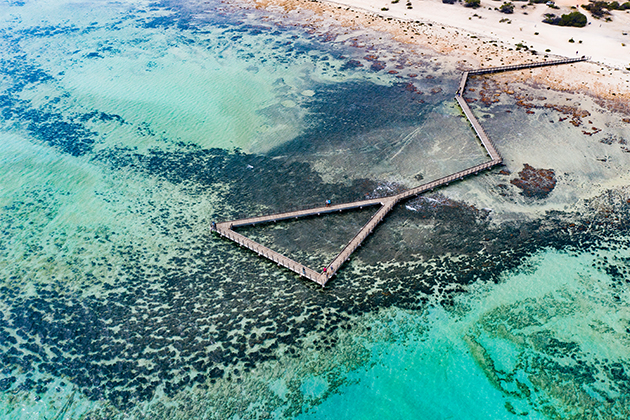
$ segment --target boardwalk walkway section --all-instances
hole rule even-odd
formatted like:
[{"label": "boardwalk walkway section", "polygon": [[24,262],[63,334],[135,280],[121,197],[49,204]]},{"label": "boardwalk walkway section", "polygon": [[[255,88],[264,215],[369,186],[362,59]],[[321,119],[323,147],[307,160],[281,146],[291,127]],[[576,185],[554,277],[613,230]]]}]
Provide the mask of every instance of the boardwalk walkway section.
[{"label": "boardwalk walkway section", "polygon": [[552,66],[567,64],[584,61],[588,60],[588,57],[583,56],[578,58],[569,58],[558,60],[546,61],[516,65],[512,65],[496,67],[491,67],[484,69],[477,69],[468,71],[468,75],[473,75],[492,74],[502,72],[511,71],[541,67]]},{"label": "boardwalk walkway section", "polygon": [[[334,276],[341,267],[377,226],[394,207],[399,202],[463,179],[469,176],[491,168],[502,163],[502,158],[494,145],[466,102],[463,97],[468,77],[474,75],[480,75],[539,67],[559,65],[588,60],[586,57],[576,58],[473,70],[463,73],[455,98],[490,158],[487,162],[457,172],[408,190],[393,196],[311,208],[252,217],[216,223],[212,222],[212,230],[222,237],[230,240],[246,248],[271,261],[323,286]],[[291,259],[234,231],[233,228],[300,218],[316,216],[366,207],[381,206],[378,210],[322,272],[317,271]]]}]

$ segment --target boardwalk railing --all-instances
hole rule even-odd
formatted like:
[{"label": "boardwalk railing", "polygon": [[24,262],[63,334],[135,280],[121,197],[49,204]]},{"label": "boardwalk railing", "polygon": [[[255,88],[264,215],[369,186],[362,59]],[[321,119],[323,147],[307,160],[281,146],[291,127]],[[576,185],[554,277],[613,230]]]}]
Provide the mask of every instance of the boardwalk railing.
[{"label": "boardwalk railing", "polygon": [[383,206],[371,218],[357,233],[352,239],[327,267],[326,272],[322,274],[323,285],[332,277],[362,243],[366,238],[391,210],[398,201],[397,199],[389,198],[383,202]]},{"label": "boardwalk railing", "polygon": [[229,224],[233,227],[240,227],[269,222],[273,222],[290,219],[295,219],[303,217],[316,216],[323,214],[331,213],[354,209],[360,209],[364,207],[379,205],[381,204],[382,199],[368,199],[357,201],[333,205],[306,208],[302,210],[289,211],[280,213],[275,213],[247,218],[234,220],[227,222],[222,222],[221,225]]},{"label": "boardwalk railing", "polygon": [[525,69],[548,66],[552,66],[572,63],[576,62],[587,61],[590,57],[583,56],[578,58],[570,58],[558,60],[547,61],[532,63],[516,65],[512,65],[496,67],[488,67],[490,68],[472,70],[468,71],[468,74],[475,75],[495,73],[518,70]]},{"label": "boardwalk railing", "polygon": [[212,229],[221,236],[230,240],[254,252],[260,256],[268,259],[271,261],[313,281],[322,285],[322,286],[326,283],[320,283],[320,274],[312,269],[254,241],[232,230],[220,228],[217,226]]},{"label": "boardwalk railing", "polygon": [[[389,197],[361,200],[348,203],[316,207],[240,219],[217,223],[213,222],[211,229],[222,237],[230,240],[300,275],[323,286],[330,280],[354,252],[393,208],[399,202],[457,181],[469,176],[491,168],[502,163],[502,158],[494,145],[466,102],[463,97],[469,75],[479,75],[531,68],[565,64],[587,60],[586,56],[577,58],[472,70],[463,73],[455,98],[490,158],[490,161],[457,172]],[[318,215],[378,205],[380,208],[321,273],[295,261],[234,231],[232,228]]]}]

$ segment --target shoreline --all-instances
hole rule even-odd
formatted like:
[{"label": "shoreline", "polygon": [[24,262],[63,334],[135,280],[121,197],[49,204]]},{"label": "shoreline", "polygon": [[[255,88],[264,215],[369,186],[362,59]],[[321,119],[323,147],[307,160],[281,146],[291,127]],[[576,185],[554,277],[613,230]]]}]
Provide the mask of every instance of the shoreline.
[{"label": "shoreline", "polygon": [[[543,4],[528,6],[524,15],[518,6],[513,14],[504,14],[487,8],[500,6],[499,1],[483,0],[481,9],[466,8],[459,4],[444,4],[437,0],[426,0],[409,11],[401,1],[393,5],[390,0],[340,0],[319,2],[307,0],[255,0],[255,7],[260,8],[280,7],[287,13],[298,13],[302,10],[312,11],[312,16],[305,16],[305,23],[317,25],[332,19],[338,25],[356,29],[364,28],[389,34],[396,41],[427,49],[455,61],[459,70],[516,64],[576,57],[575,52],[590,57],[590,61],[567,67],[546,68],[531,72],[518,72],[510,75],[511,81],[546,85],[557,91],[583,93],[605,101],[613,101],[616,105],[608,107],[630,114],[630,109],[623,105],[630,102],[630,72],[623,66],[630,67],[630,51],[630,35],[624,35],[620,27],[626,24],[630,29],[630,13],[615,10],[612,23],[592,19],[587,11],[582,10],[592,24],[584,28],[573,28],[548,25],[535,20],[544,13],[553,12],[557,14],[568,13],[570,6],[561,6],[560,10],[551,9]],[[610,39],[616,30],[619,34],[617,38],[627,37],[628,45],[615,47],[612,40],[600,47],[592,46],[600,39]],[[501,23],[500,19],[509,19],[511,24]],[[586,37],[592,35],[597,39],[593,42]],[[576,43],[570,43],[564,39],[575,39]],[[622,57],[627,58],[629,63],[623,64]],[[531,43],[530,38],[536,38],[537,43]],[[518,48],[517,43],[528,48]],[[390,10],[382,11],[383,6]]]}]

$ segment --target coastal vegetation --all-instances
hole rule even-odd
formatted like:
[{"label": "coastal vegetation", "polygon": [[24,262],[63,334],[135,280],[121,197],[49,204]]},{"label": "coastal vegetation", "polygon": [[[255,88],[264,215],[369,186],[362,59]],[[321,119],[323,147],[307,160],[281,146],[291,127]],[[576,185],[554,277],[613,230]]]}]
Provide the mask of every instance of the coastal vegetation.
[{"label": "coastal vegetation", "polygon": [[525,44],[522,42],[515,44],[515,46],[517,51],[518,51],[522,49],[526,51],[530,50],[529,49],[529,47]]},{"label": "coastal vegetation", "polygon": [[609,2],[603,1],[594,1],[592,0],[587,4],[580,6],[584,9],[590,12],[593,17],[597,19],[610,15],[610,11],[615,10],[630,10],[630,1],[621,4],[616,1]]},{"label": "coastal vegetation", "polygon": [[545,14],[544,17],[543,22],[548,24],[562,26],[584,27],[587,23],[587,19],[586,16],[579,12],[575,11],[567,14],[563,14],[560,18],[554,14],[550,13]]},{"label": "coastal vegetation", "polygon": [[499,11],[506,14],[512,14],[514,11],[514,4],[510,2],[505,2],[500,6]]},{"label": "coastal vegetation", "polygon": [[466,7],[475,8],[479,8],[480,6],[480,0],[464,0],[464,6]]}]

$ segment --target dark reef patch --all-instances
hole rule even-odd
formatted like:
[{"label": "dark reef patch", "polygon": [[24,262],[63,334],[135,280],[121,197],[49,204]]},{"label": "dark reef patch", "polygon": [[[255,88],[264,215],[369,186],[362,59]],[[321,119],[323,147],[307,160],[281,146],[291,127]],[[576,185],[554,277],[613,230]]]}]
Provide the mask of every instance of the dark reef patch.
[{"label": "dark reef patch", "polygon": [[91,151],[94,144],[94,139],[92,138],[96,133],[86,130],[81,124],[63,121],[49,122],[43,123],[31,122],[28,126],[29,133],[35,137],[40,139],[50,145],[57,147],[64,152],[74,156],[81,156]]},{"label": "dark reef patch", "polygon": [[10,59],[0,59],[0,74],[5,77],[9,78],[10,82],[10,87],[5,91],[9,94],[13,94],[21,92],[26,86],[38,83],[48,82],[54,79],[51,75],[28,60],[25,55],[18,55]]},{"label": "dark reef patch", "polygon": [[274,149],[270,154],[276,156],[299,153],[310,154],[322,148],[339,147],[345,144],[350,136],[360,136],[364,133],[385,128],[412,126],[417,125],[426,106],[418,97],[415,88],[411,91],[407,83],[398,83],[391,86],[383,86],[368,82],[346,82],[330,86],[322,85],[317,88],[317,95],[303,105],[307,112],[307,130],[296,138]]},{"label": "dark reef patch", "polygon": [[[68,378],[92,399],[105,398],[122,409],[150,399],[159,385],[169,396],[208,379],[224,377],[236,380],[244,373],[243,369],[274,358],[280,344],[288,346],[286,351],[299,354],[305,332],[318,332],[328,337],[328,346],[336,345],[335,330],[351,322],[351,317],[393,306],[415,310],[431,295],[437,294],[447,306],[457,288],[477,280],[494,281],[506,270],[513,269],[544,247],[587,250],[601,248],[611,232],[628,234],[629,206],[621,198],[615,211],[619,218],[600,217],[576,223],[572,214],[552,213],[542,220],[493,226],[488,220],[488,212],[438,196],[417,198],[407,204],[414,212],[401,207],[389,215],[387,226],[380,227],[354,258],[372,262],[357,273],[345,269],[322,291],[286,272],[278,272],[275,265],[227,242],[216,245],[218,239],[197,231],[193,240],[183,241],[171,252],[174,256],[164,265],[151,264],[150,255],[122,244],[114,248],[123,263],[114,287],[101,283],[102,295],[56,294],[40,287],[35,296],[24,297],[18,288],[3,286],[3,303],[12,310],[0,319],[1,337],[9,337],[12,330],[25,342],[3,342],[2,365],[26,370],[37,369]],[[102,162],[146,172],[174,183],[193,184],[198,188],[211,188],[214,183],[228,182],[250,200],[261,187],[258,176],[240,177],[237,170],[252,162],[267,174],[280,173],[267,179],[263,189],[271,192],[285,184],[289,175],[306,190],[321,193],[329,188],[343,190],[344,186],[326,185],[308,175],[307,167],[292,167],[293,175],[282,172],[282,162],[246,153],[192,149],[170,154],[154,152],[142,157],[121,149],[96,156]],[[414,225],[432,225],[422,242],[403,240],[399,226],[412,220]],[[170,217],[151,222],[168,235],[182,236],[191,228],[184,220],[174,226]],[[629,280],[622,266],[602,260],[600,267],[624,285]],[[43,383],[6,381],[1,383],[8,388],[35,389]],[[242,195],[231,192],[222,196],[225,205],[242,206]],[[433,264],[423,266],[405,265],[420,258]],[[326,314],[304,310],[305,306],[327,308]],[[401,262],[401,266],[381,266],[380,262]],[[585,225],[594,223],[599,227],[589,233]],[[191,161],[196,168],[205,167],[207,172],[190,170]],[[457,260],[442,257],[448,253],[459,256]],[[270,207],[283,204],[267,199]],[[56,356],[50,357],[42,349],[46,348]],[[91,279],[90,284],[99,285],[99,279]],[[621,241],[614,246],[628,247]],[[380,286],[374,290],[375,278]]]},{"label": "dark reef patch", "polygon": [[555,187],[556,183],[555,173],[553,169],[536,169],[528,164],[524,164],[524,169],[518,173],[519,177],[509,182],[522,190],[522,194],[527,197],[541,198],[546,198]]},{"label": "dark reef patch", "polygon": [[[122,410],[150,400],[160,387],[168,397],[222,377],[238,382],[248,370],[277,357],[280,350],[299,358],[306,334],[316,332],[327,338],[317,343],[317,349],[329,349],[337,345],[336,329],[352,329],[353,317],[391,307],[417,309],[432,297],[447,305],[455,293],[477,280],[496,281],[505,270],[518,268],[524,259],[547,247],[562,250],[595,250],[607,246],[629,248],[623,240],[611,244],[610,238],[629,234],[630,207],[626,197],[609,196],[616,216],[600,213],[585,217],[556,211],[539,220],[497,225],[490,223],[488,212],[437,195],[415,199],[396,209],[353,257],[364,262],[356,267],[349,265],[323,290],[240,248],[200,230],[187,213],[149,201],[140,208],[151,232],[173,240],[168,249],[150,250],[141,236],[134,242],[117,238],[117,232],[81,231],[85,243],[108,243],[110,253],[83,265],[73,261],[72,270],[78,280],[50,278],[49,284],[38,284],[19,271],[0,281],[0,301],[5,309],[0,314],[0,392],[30,391],[42,394],[50,384],[50,379],[33,379],[19,373],[39,371],[71,381],[91,400],[105,399]],[[388,87],[350,82],[321,92],[306,105],[312,117],[308,132],[267,156],[217,149],[205,149],[177,141],[143,152],[124,147],[106,146],[96,151],[97,134],[90,130],[89,122],[128,124],[120,116],[90,110],[70,116],[55,108],[55,97],[39,109],[17,95],[31,84],[53,82],[52,75],[16,55],[14,60],[0,62],[9,87],[0,96],[2,123],[24,129],[35,140],[71,156],[82,156],[114,173],[144,175],[149,179],[179,186],[193,197],[197,192],[216,191],[211,218],[233,218],[265,210],[277,211],[304,204],[321,204],[327,199],[350,201],[374,192],[378,182],[366,178],[349,183],[326,183],[311,166],[282,156],[316,150],[329,142],[342,141],[346,132],[359,133],[383,127],[416,123],[422,106],[416,99],[418,94],[405,83]],[[10,240],[27,229],[42,233],[58,213],[53,192],[43,188],[0,210],[0,258],[10,252]],[[601,260],[596,265],[623,286],[628,284],[627,262]],[[186,13],[171,10],[174,16],[146,21],[151,28],[190,27]],[[49,257],[39,237],[23,245],[25,257]],[[112,279],[91,275],[91,266],[109,267]],[[156,134],[140,123],[137,129],[146,137]],[[610,373],[626,380],[626,372],[616,367]],[[64,281],[81,283],[74,292],[64,286]],[[263,28],[247,27],[249,34],[264,35]],[[39,28],[33,36],[49,36],[52,30]],[[177,9],[177,1],[152,5]],[[297,44],[292,53],[303,54],[304,48]],[[30,216],[36,212],[43,219],[36,223]],[[304,308],[327,308],[321,312]]]},{"label": "dark reef patch", "polygon": [[[324,183],[318,173],[306,163],[292,161],[287,158],[279,159],[261,155],[246,154],[238,150],[231,152],[224,149],[203,149],[193,145],[180,144],[179,150],[169,151],[154,149],[142,154],[123,148],[110,148],[96,154],[94,158],[118,169],[129,167],[167,180],[176,184],[189,183],[196,188],[211,188],[216,184],[223,182],[229,183],[230,187],[223,195],[224,205],[237,207],[245,214],[252,212],[260,212],[260,206],[265,206],[270,211],[277,211],[302,205],[318,205],[329,199],[343,202],[358,199],[375,187],[375,182],[366,179],[353,181],[351,185]],[[231,209],[223,213],[217,210],[216,217],[222,218],[234,213]]]},{"label": "dark reef patch", "polygon": [[[66,117],[58,113],[45,111],[31,107],[30,102],[18,98],[14,95],[0,95],[0,115],[5,122],[13,121],[17,125],[23,127],[26,132],[34,138],[69,155],[78,156],[91,152],[95,142],[96,133],[88,129],[80,122],[68,121]],[[81,115],[78,120],[88,120],[92,118]],[[99,117],[104,118],[108,114],[101,113]],[[117,118],[111,115],[111,119]]]}]

